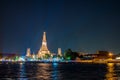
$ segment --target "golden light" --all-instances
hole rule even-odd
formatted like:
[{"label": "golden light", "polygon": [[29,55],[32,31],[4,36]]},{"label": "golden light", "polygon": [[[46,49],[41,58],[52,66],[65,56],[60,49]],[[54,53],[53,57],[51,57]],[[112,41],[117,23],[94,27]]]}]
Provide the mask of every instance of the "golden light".
[{"label": "golden light", "polygon": [[110,52],[109,55],[109,57],[112,57],[113,55],[114,54]]},{"label": "golden light", "polygon": [[114,67],[114,63],[107,63],[108,68]]},{"label": "golden light", "polygon": [[114,74],[115,76],[114,71],[114,63],[107,63],[107,70],[108,70],[105,76],[106,76],[106,79],[104,80],[118,80],[116,79],[115,79]]}]

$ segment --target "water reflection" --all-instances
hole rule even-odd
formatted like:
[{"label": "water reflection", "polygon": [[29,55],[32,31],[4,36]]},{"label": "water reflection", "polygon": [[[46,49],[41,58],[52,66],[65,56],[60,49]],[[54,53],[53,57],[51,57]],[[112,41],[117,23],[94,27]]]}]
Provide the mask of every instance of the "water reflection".
[{"label": "water reflection", "polygon": [[116,76],[114,68],[115,68],[115,64],[113,63],[107,63],[107,72],[105,76],[107,78],[104,80],[118,80]]},{"label": "water reflection", "polygon": [[52,74],[53,80],[58,80],[59,73],[58,75],[59,72],[58,69],[58,63],[54,63],[56,62],[52,63],[53,73]]},{"label": "water reflection", "polygon": [[19,78],[17,79],[22,80],[28,80],[26,77],[25,72],[26,74],[25,69],[25,65],[22,63],[20,63],[19,74]]},{"label": "water reflection", "polygon": [[9,64],[3,63],[4,64],[0,64],[0,80],[11,80],[9,79],[14,80],[120,80],[120,65],[117,65],[113,63],[103,64],[89,64],[73,63],[26,63],[22,64],[21,62],[21,64],[17,63],[11,64],[10,62]]},{"label": "water reflection", "polygon": [[39,63],[37,68],[37,72],[36,77],[38,80],[49,80],[50,79],[51,71],[52,71],[51,68],[51,64],[47,63]]},{"label": "water reflection", "polygon": [[39,80],[59,80],[59,76],[60,76],[58,67],[59,65],[59,63],[41,63],[37,65],[39,65],[39,66],[37,70],[37,73],[36,78]]}]

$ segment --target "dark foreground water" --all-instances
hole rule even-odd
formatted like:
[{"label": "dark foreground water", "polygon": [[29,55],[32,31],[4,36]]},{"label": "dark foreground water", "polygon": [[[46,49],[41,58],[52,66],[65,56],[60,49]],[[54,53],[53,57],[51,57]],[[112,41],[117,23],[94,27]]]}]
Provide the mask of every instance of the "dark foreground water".
[{"label": "dark foreground water", "polygon": [[79,63],[32,63],[20,64],[16,64],[8,63],[10,64],[3,63],[1,64],[0,65],[0,80],[120,80],[120,65],[118,64],[111,64],[113,63],[105,64],[95,64]]}]

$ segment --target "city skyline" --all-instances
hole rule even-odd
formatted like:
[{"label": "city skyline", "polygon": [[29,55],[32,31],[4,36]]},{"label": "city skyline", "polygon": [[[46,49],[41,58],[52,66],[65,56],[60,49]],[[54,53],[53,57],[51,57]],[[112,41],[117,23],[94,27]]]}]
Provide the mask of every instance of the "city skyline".
[{"label": "city skyline", "polygon": [[90,53],[94,53],[98,50],[104,50],[111,51],[115,53],[120,53],[120,45],[119,40],[120,42],[120,35],[119,37],[120,31],[120,22],[120,10],[119,1],[115,1],[111,0],[110,1],[104,0],[97,1],[93,0],[92,1],[76,0],[57,0],[59,1],[53,0],[40,0],[42,1],[36,0],[26,0],[21,1],[23,0],[14,1],[16,0],[11,1],[7,0],[6,1],[2,0],[0,2],[1,5],[0,10],[1,8],[1,13],[0,18],[1,16],[0,23],[1,21],[0,28],[1,26],[0,33],[0,45],[0,52],[7,53],[11,53],[15,52],[16,53],[25,54],[27,48],[31,48],[31,51],[34,52],[39,50],[42,40],[42,34],[43,32],[47,32],[47,36],[48,46],[50,51],[53,52],[57,53],[57,49],[60,47],[63,53],[66,49],[70,48],[74,51],[82,51]]}]

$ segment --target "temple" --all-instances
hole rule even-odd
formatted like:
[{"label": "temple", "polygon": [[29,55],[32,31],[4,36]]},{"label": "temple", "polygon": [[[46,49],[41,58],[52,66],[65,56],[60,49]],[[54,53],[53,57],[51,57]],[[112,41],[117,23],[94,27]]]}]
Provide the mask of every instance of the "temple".
[{"label": "temple", "polygon": [[42,58],[46,56],[44,55],[48,55],[46,54],[50,55],[50,52],[47,47],[47,43],[46,36],[46,32],[43,33],[42,45],[39,51],[38,52],[38,58]]},{"label": "temple", "polygon": [[58,55],[61,56],[62,56],[61,48],[58,48]]},{"label": "temple", "polygon": [[31,53],[30,48],[27,48],[26,56],[29,57],[31,57]]}]

